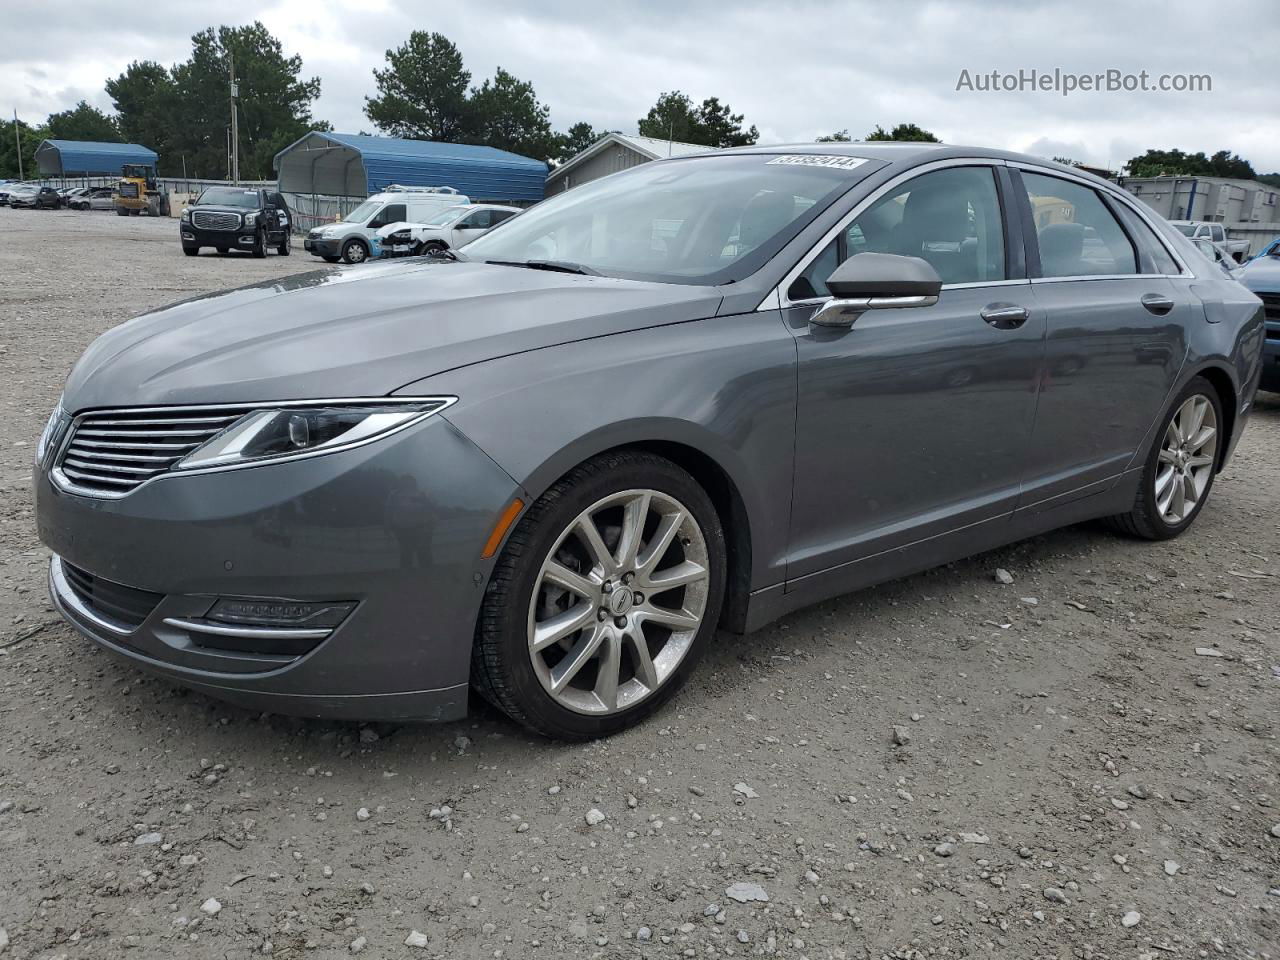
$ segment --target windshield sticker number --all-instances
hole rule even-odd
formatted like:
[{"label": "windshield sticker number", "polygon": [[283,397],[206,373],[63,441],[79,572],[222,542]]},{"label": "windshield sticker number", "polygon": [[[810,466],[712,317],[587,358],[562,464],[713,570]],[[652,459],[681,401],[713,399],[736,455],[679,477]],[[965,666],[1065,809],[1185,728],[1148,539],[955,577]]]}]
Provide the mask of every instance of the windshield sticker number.
[{"label": "windshield sticker number", "polygon": [[773,164],[826,167],[846,169],[856,168],[866,162],[865,158],[835,155],[819,155],[807,154],[805,155],[787,155],[779,156],[769,160],[767,164]]}]

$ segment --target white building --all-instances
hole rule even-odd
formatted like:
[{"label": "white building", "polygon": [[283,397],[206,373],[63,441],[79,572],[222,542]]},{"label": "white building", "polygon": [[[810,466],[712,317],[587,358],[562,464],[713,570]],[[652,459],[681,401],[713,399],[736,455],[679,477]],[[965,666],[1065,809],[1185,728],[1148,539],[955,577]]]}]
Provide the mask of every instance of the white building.
[{"label": "white building", "polygon": [[551,171],[546,180],[545,193],[549,196],[604,176],[661,158],[682,156],[711,151],[713,147],[639,136],[611,133],[602,137],[586,149]]}]

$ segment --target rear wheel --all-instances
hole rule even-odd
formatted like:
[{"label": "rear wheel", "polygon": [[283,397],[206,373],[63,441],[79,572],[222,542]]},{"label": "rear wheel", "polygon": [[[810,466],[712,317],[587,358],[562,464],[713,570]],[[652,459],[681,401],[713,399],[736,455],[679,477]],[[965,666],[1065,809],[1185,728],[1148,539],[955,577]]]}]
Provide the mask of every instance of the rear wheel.
[{"label": "rear wheel", "polygon": [[201,247],[195,246],[182,245],[183,253],[188,256],[198,256]]},{"label": "rear wheel", "polygon": [[509,538],[491,578],[477,628],[472,674],[480,692],[514,719],[547,736],[567,740],[590,739],[625,729],[654,711],[679,688],[716,629],[724,594],[726,546],[718,516],[706,493],[688,473],[663,458],[637,451],[603,455],[573,470],[531,506]]},{"label": "rear wheel", "polygon": [[360,239],[352,239],[347,241],[342,248],[341,259],[348,264],[358,264],[367,260],[370,252],[366,243]]},{"label": "rear wheel", "polygon": [[1220,446],[1227,439],[1222,433],[1223,413],[1216,389],[1203,377],[1195,377],[1178,395],[1164,421],[1143,471],[1133,509],[1128,513],[1110,519],[1112,526],[1124,533],[1150,540],[1165,540],[1179,535],[1189,527],[1203,508],[1214,482]]}]

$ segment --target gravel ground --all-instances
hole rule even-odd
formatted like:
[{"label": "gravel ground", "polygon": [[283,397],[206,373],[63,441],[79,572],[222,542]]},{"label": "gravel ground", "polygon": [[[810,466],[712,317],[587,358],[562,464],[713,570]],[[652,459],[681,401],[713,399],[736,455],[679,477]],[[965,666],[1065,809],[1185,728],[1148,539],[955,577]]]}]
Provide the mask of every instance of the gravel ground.
[{"label": "gravel ground", "polygon": [[536,740],[481,706],[465,724],[365,727],[256,715],[186,692],[115,662],[63,627],[45,598],[45,552],[35,538],[28,479],[34,441],[75,358],[96,334],[140,311],[195,293],[313,268],[311,257],[181,256],[174,223],[99,214],[0,210],[0,386],[6,416],[0,421],[0,953],[2,958],[444,957],[1135,958],[1280,957],[1280,594],[1280,397],[1264,394],[1238,453],[1192,532],[1156,546],[1116,538],[1092,526],[1072,528],[801,612],[749,638],[723,637],[684,692],[646,726],[605,742],[570,747]]}]

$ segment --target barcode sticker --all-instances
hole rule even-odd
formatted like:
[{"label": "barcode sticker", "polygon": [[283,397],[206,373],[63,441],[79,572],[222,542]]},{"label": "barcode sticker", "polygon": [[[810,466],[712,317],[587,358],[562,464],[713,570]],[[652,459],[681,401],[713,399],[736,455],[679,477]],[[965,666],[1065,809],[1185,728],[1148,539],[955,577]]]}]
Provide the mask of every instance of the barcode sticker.
[{"label": "barcode sticker", "polygon": [[767,164],[773,164],[826,167],[849,169],[855,168],[866,162],[866,158],[848,156],[807,154],[805,155],[782,155],[769,160]]}]

